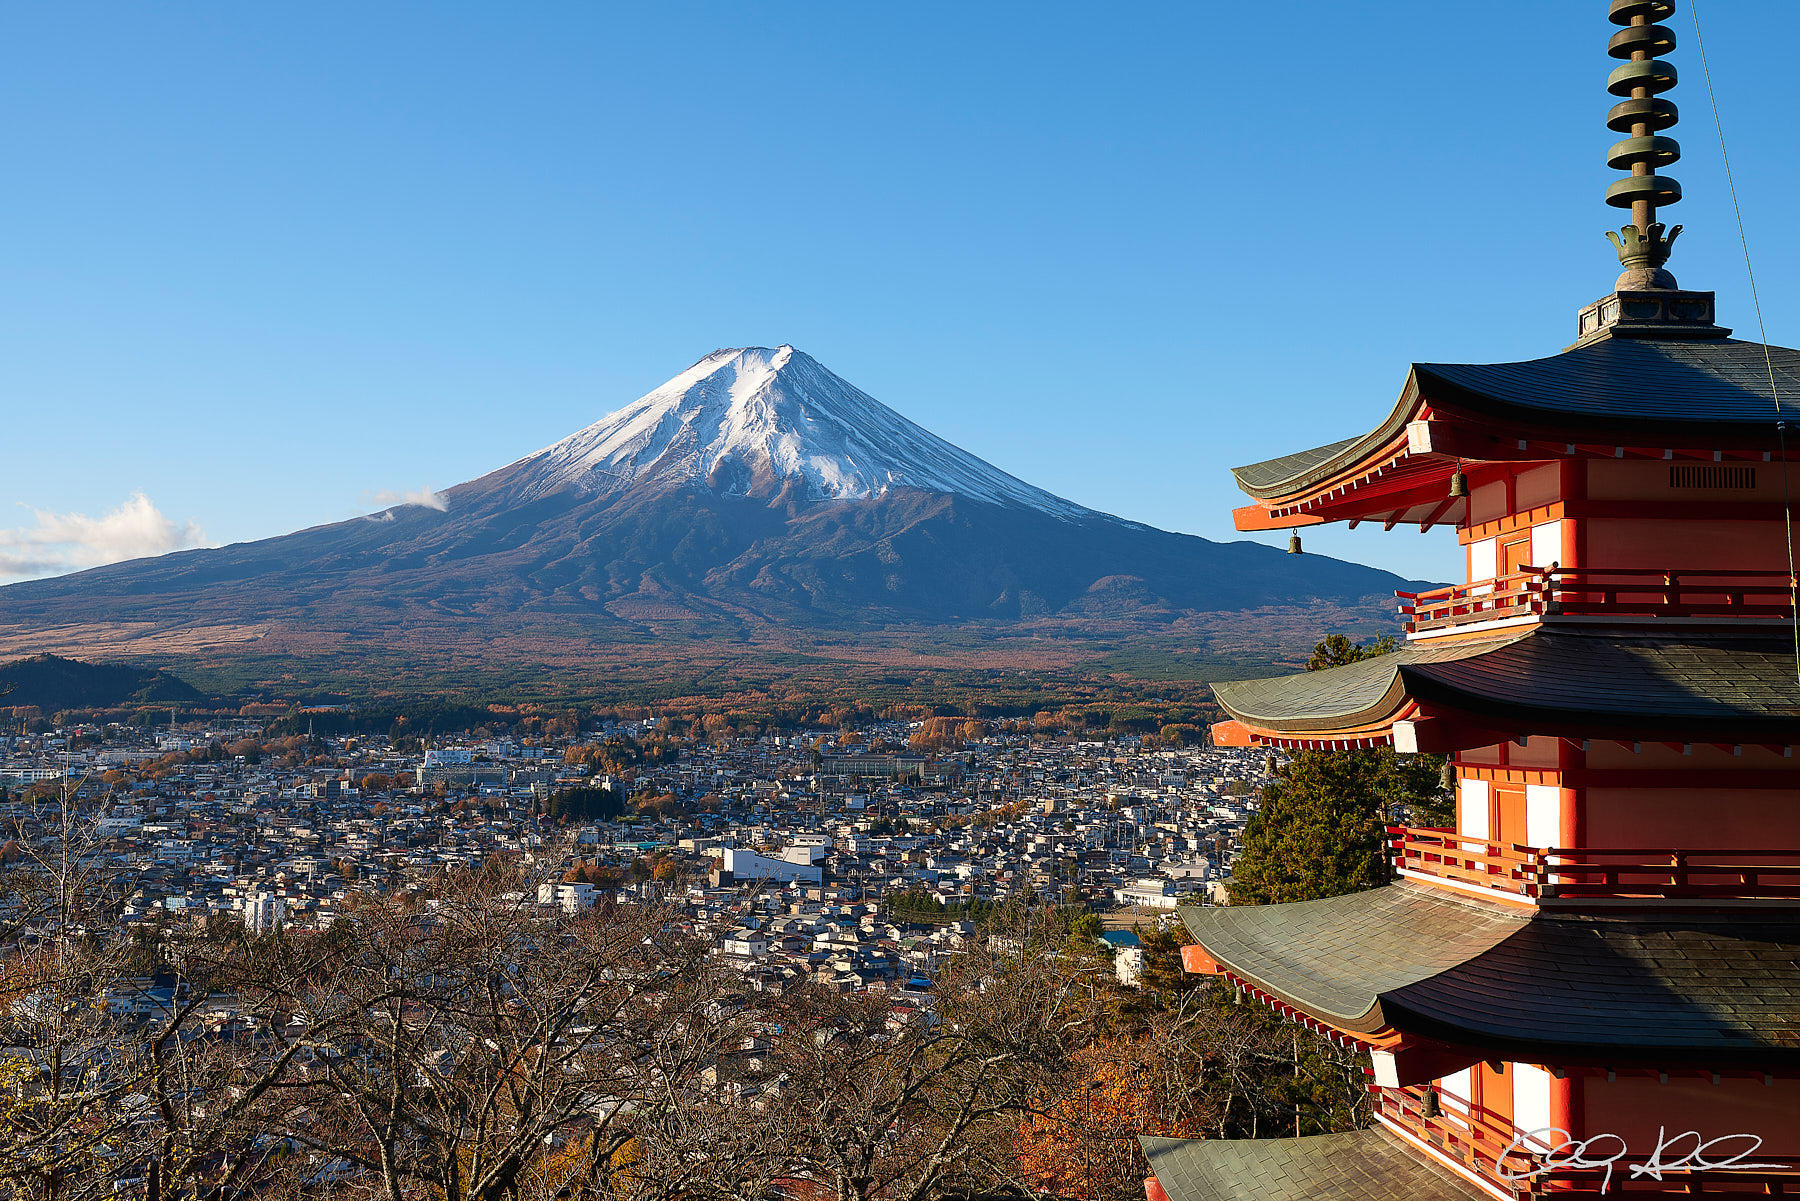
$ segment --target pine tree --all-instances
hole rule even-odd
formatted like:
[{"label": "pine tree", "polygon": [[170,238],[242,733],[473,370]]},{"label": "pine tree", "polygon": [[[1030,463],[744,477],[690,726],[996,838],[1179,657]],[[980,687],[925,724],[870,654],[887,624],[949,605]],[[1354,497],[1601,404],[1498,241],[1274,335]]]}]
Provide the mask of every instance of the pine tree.
[{"label": "pine tree", "polygon": [[[1305,751],[1295,754],[1264,787],[1260,811],[1246,824],[1242,853],[1234,867],[1230,890],[1233,904],[1264,904],[1319,899],[1381,886],[1391,879],[1386,852],[1386,825],[1442,812],[1441,756],[1397,755],[1389,747],[1370,750]],[[1398,649],[1392,636],[1359,646],[1343,635],[1331,635],[1316,645],[1307,670],[1322,670],[1365,660]]]},{"label": "pine tree", "polygon": [[1246,826],[1242,854],[1234,868],[1230,890],[1233,904],[1262,904],[1319,899],[1387,884],[1391,875],[1386,858],[1385,827],[1402,809],[1420,803],[1438,788],[1439,764],[1430,756],[1399,757],[1386,748],[1372,750],[1299,752],[1264,787],[1261,809]]}]

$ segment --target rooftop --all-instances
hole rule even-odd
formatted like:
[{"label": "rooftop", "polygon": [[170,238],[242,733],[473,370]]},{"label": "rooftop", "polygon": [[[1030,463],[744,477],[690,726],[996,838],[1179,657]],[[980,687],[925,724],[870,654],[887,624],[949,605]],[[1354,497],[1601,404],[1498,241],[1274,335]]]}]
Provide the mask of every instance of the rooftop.
[{"label": "rooftop", "polygon": [[1411,643],[1392,653],[1338,667],[1268,679],[1217,683],[1216,699],[1237,722],[1259,734],[1329,737],[1345,730],[1390,736],[1394,722],[1417,715],[1420,705],[1485,721],[1494,730],[1640,739],[1705,737],[1708,733],[1737,742],[1800,743],[1800,682],[1795,679],[1792,640],[1774,632],[1631,635],[1602,628],[1537,627],[1496,637]]},{"label": "rooftop", "polygon": [[1339,1029],[1365,1034],[1391,1029],[1512,1059],[1572,1064],[1642,1060],[1726,1065],[1742,1060],[1763,1068],[1800,1065],[1800,1032],[1795,1025],[1795,999],[1800,996],[1800,914],[1788,911],[1581,914],[1564,912],[1521,913],[1417,884],[1403,883],[1326,900],[1267,906],[1183,909],[1185,924],[1206,953],[1231,974]]},{"label": "rooftop", "polygon": [[1170,1201],[1233,1201],[1250,1196],[1265,1201],[1388,1201],[1403,1197],[1415,1201],[1463,1201],[1487,1195],[1429,1166],[1384,1130],[1370,1129],[1356,1132],[1281,1139],[1204,1140],[1144,1137],[1140,1139],[1151,1168]]}]

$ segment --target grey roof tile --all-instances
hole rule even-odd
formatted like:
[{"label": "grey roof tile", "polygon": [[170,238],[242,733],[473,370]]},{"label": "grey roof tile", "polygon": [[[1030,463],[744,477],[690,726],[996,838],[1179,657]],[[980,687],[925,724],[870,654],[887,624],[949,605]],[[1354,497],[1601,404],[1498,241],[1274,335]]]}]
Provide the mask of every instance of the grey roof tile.
[{"label": "grey roof tile", "polygon": [[1781,403],[1771,394],[1763,344],[1727,339],[1675,340],[1608,338],[1545,358],[1502,364],[1414,364],[1397,405],[1375,429],[1364,435],[1233,469],[1239,487],[1253,496],[1268,498],[1300,491],[1344,469],[1397,436],[1422,401],[1533,426],[1560,430],[1575,442],[1645,439],[1672,430],[1689,439],[1714,431],[1735,434],[1800,415],[1800,350],[1768,346]]},{"label": "grey roof tile", "polygon": [[1216,683],[1214,696],[1234,717],[1260,727],[1298,734],[1374,723],[1396,714],[1408,698],[1437,702],[1475,713],[1508,717],[1526,725],[1544,723],[1562,733],[1618,726],[1638,727],[1646,740],[1672,731],[1732,737],[1744,741],[1800,735],[1800,683],[1795,676],[1792,643],[1781,635],[1710,633],[1686,637],[1545,626],[1506,637],[1439,644],[1413,643],[1394,653],[1335,668],[1270,679]]},{"label": "grey roof tile", "polygon": [[1348,1133],[1283,1139],[1220,1140],[1140,1138],[1152,1170],[1171,1201],[1386,1201],[1402,1197],[1417,1201],[1468,1201],[1483,1195],[1445,1171],[1437,1169],[1383,1130],[1372,1129]]},{"label": "grey roof tile", "polygon": [[1212,957],[1261,988],[1340,1028],[1369,1031],[1387,1026],[1447,1041],[1566,1063],[1586,1058],[1733,1056],[1768,1064],[1800,1060],[1800,913],[1789,910],[1520,914],[1407,882],[1330,900],[1283,905],[1183,909],[1188,929]]}]

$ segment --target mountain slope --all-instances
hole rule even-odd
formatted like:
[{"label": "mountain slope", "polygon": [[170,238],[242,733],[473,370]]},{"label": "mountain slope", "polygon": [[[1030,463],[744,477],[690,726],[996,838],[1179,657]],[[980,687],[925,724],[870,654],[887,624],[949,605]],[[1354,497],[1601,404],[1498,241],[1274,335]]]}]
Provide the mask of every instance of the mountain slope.
[{"label": "mountain slope", "polygon": [[442,494],[443,509],[414,505],[261,541],[163,556],[0,589],[0,624],[13,632],[108,625],[159,630],[440,631],[445,638],[478,638],[534,627],[576,637],[753,636],[759,630],[865,630],[892,626],[1033,622],[1092,630],[1121,624],[1152,628],[1196,613],[1322,604],[1357,608],[1405,583],[1386,572],[1314,556],[1290,556],[1253,542],[1222,544],[1126,522],[1044,492],[939,439],[788,347],[717,351],[638,401],[544,450]]},{"label": "mountain slope", "polygon": [[718,350],[628,406],[487,478],[514,483],[513,501],[526,502],[565,487],[596,494],[613,494],[652,483],[701,485],[721,495],[767,498],[786,492],[808,502],[877,499],[903,487],[1029,507],[1060,516],[1087,518],[1102,516],[1017,479],[928,432],[822,367],[812,357],[786,346]]}]

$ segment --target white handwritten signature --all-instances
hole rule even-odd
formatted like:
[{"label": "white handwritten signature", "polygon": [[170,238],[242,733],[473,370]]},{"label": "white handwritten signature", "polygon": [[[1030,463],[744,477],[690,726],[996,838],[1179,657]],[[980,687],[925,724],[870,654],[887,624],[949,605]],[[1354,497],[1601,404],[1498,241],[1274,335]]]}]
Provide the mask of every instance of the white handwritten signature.
[{"label": "white handwritten signature", "polygon": [[[1499,1159],[1498,1174],[1509,1182],[1527,1180],[1564,1169],[1605,1169],[1601,1192],[1607,1192],[1613,1177],[1614,1165],[1628,1154],[1627,1144],[1619,1134],[1603,1133],[1578,1141],[1566,1129],[1546,1127],[1518,1134]],[[1647,1177],[1661,1182],[1664,1172],[1772,1169],[1782,1168],[1787,1165],[1741,1162],[1760,1148],[1764,1139],[1750,1134],[1730,1134],[1706,1140],[1696,1131],[1686,1131],[1670,1137],[1664,1127],[1659,1127],[1656,1149],[1646,1161],[1629,1165],[1629,1178]],[[1504,1165],[1508,1156],[1518,1153],[1541,1154],[1537,1149],[1524,1145],[1529,1141],[1544,1149],[1539,1167],[1516,1173]],[[1747,1140],[1748,1145],[1734,1155],[1716,1160],[1711,1157]],[[1687,1140],[1692,1140],[1694,1146],[1678,1159],[1666,1160]],[[1609,1155],[1602,1154],[1609,1145],[1618,1148]],[[1551,1136],[1561,1139],[1552,1145]]]}]

